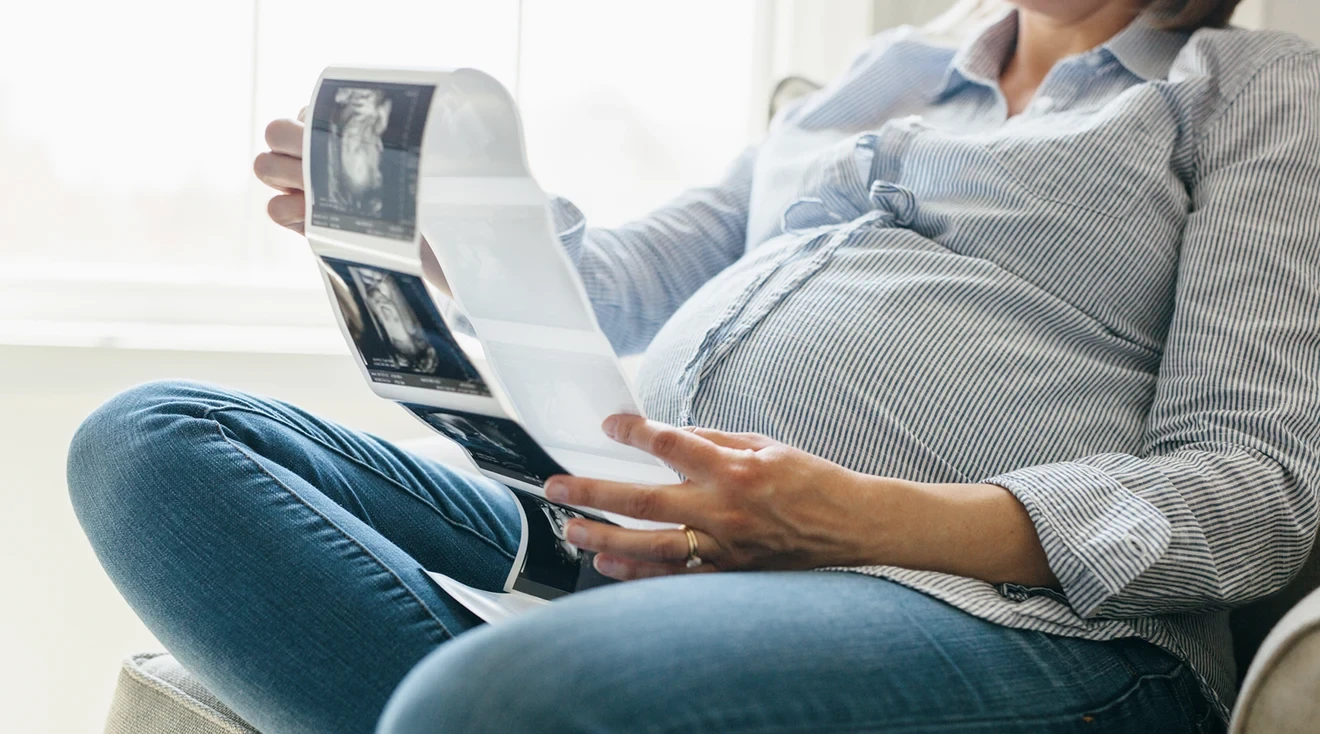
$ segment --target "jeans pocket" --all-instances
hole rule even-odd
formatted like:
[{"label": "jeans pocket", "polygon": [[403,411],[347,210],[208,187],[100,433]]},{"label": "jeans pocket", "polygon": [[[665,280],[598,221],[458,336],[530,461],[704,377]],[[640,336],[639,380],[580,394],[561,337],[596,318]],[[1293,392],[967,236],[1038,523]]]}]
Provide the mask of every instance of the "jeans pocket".
[{"label": "jeans pocket", "polygon": [[1166,688],[1164,695],[1171,698],[1184,713],[1184,730],[1207,734],[1222,734],[1225,729],[1215,704],[1206,694],[1196,673],[1189,664],[1172,653],[1150,642],[1134,637],[1115,641],[1110,643],[1133,677],[1135,687],[1145,686]]}]

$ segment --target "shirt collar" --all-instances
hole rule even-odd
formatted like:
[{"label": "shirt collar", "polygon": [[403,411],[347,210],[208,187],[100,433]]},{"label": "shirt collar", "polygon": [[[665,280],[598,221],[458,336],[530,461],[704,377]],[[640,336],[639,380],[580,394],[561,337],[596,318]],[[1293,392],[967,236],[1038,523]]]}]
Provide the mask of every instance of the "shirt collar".
[{"label": "shirt collar", "polygon": [[[942,95],[969,81],[990,85],[997,84],[1004,65],[1017,40],[1018,10],[1011,7],[994,16],[977,31],[954,54],[938,91]],[[1152,25],[1144,14],[1092,53],[1108,53],[1133,74],[1147,82],[1166,78],[1177,56],[1189,37],[1187,33],[1162,30]]]},{"label": "shirt collar", "polygon": [[1124,67],[1144,81],[1150,81],[1166,79],[1174,62],[1189,38],[1189,33],[1163,30],[1153,26],[1147,16],[1143,15],[1101,47],[1115,57]]},{"label": "shirt collar", "polygon": [[1017,9],[1007,8],[982,25],[953,55],[939,92],[945,93],[969,81],[990,85],[997,84],[1005,62],[1017,41]]}]

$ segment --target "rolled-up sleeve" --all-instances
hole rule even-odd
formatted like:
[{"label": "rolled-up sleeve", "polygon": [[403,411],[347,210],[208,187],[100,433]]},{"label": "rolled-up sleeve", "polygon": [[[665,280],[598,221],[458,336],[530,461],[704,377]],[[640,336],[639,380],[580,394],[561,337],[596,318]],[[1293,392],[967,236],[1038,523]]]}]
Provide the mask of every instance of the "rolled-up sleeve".
[{"label": "rolled-up sleeve", "polygon": [[692,293],[744,253],[756,148],[747,149],[732,165],[715,186],[691,190],[643,218],[616,228],[590,228],[576,206],[561,197],[551,202],[561,242],[578,269],[603,331],[620,353],[635,353],[644,350],[661,326]]},{"label": "rolled-up sleeve", "polygon": [[1227,607],[1276,592],[1300,569],[1311,549],[1317,528],[1320,444],[1320,53],[1304,52],[1268,64],[1221,106],[1197,145],[1191,214],[1184,235],[1172,317],[1140,455],[1109,454],[1024,469],[986,479],[1013,492],[1030,514],[1052,568],[1074,610],[1083,617],[1126,618]]}]

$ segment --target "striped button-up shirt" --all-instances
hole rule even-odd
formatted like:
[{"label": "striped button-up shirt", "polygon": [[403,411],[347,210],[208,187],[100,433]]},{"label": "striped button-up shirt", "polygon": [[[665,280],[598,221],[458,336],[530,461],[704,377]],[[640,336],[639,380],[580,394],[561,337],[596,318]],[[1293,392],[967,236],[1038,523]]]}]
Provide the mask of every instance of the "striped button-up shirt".
[{"label": "striped button-up shirt", "polygon": [[1015,42],[1018,16],[1012,11],[956,50],[905,28],[879,35],[838,80],[780,113],[764,142],[740,158],[719,185],[689,193],[633,224],[590,230],[571,203],[556,201],[562,240],[582,275],[602,327],[621,352],[646,351],[638,386],[645,410],[659,421],[762,433],[862,472],[925,482],[988,482],[1008,488],[1029,511],[1062,593],[887,566],[851,569],[897,581],[999,624],[1097,640],[1141,636],[1191,663],[1223,714],[1234,701],[1235,677],[1226,609],[1280,589],[1304,562],[1316,532],[1320,409],[1320,51],[1291,35],[1206,29],[1192,35],[1158,30],[1140,20],[1104,45],[1056,64],[1026,111],[1011,118],[996,79]]}]

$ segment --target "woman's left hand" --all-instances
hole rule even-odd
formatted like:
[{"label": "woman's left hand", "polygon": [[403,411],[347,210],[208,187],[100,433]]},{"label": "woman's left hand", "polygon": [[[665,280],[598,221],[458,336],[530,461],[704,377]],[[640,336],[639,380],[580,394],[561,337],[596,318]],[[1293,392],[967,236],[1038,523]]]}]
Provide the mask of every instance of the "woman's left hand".
[{"label": "woman's left hand", "polygon": [[663,486],[623,483],[572,476],[555,476],[546,485],[547,496],[558,502],[600,509],[639,519],[685,524],[696,532],[701,566],[686,568],[689,549],[686,534],[679,530],[635,530],[584,520],[570,521],[567,531],[570,543],[597,552],[596,567],[602,574],[622,580],[689,572],[767,569],[791,570],[874,563],[879,522],[886,512],[886,485],[900,482],[864,475],[757,434],[730,433],[700,428],[681,429],[629,415],[615,415],[605,421],[604,430],[614,440],[641,449],[668,463],[687,478],[682,484]]}]

